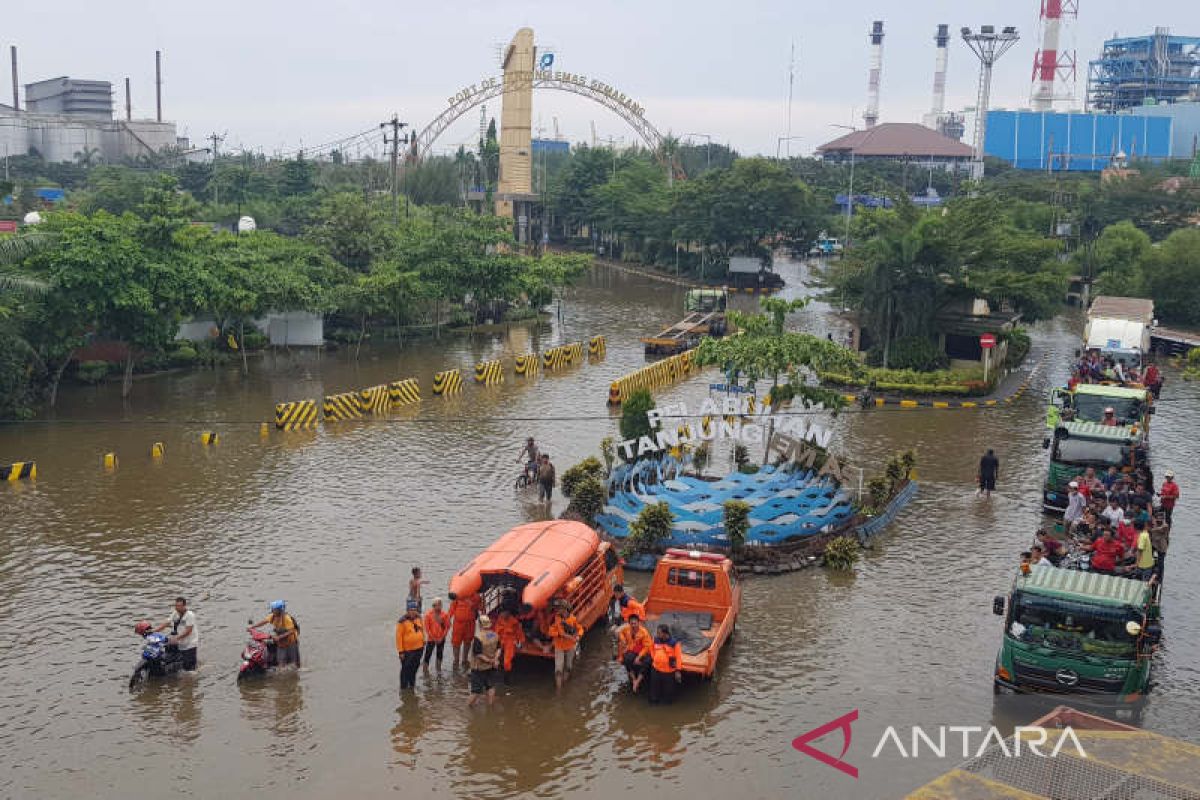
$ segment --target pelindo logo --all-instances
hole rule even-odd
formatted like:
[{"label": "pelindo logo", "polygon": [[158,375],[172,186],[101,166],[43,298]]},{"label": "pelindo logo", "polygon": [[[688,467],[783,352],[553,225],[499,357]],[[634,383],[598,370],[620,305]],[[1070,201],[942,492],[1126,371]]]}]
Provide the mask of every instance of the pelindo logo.
[{"label": "pelindo logo", "polygon": [[[886,750],[893,750],[904,759],[922,757],[966,759],[980,757],[990,750],[1005,758],[1021,758],[1023,749],[1031,757],[1053,758],[1066,748],[1079,758],[1089,757],[1070,725],[1061,729],[1048,729],[1037,726],[1017,726],[1009,739],[993,726],[939,726],[931,731],[913,725],[906,743],[895,726],[887,726],[870,757],[876,759]],[[844,759],[852,743],[852,725],[858,718],[860,712],[856,709],[794,738],[792,745],[795,749],[854,778],[858,777],[859,769]],[[842,749],[836,757],[812,746],[813,742],[839,729],[842,735]],[[961,742],[961,749],[953,746],[955,739]]]}]

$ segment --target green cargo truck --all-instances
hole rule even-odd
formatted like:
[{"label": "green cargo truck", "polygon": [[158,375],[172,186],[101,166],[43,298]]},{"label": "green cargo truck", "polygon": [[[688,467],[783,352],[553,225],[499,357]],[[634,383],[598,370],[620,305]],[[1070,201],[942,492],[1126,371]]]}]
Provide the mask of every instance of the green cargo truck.
[{"label": "green cargo truck", "polygon": [[1161,639],[1157,583],[1079,570],[1040,567],[1016,578],[1009,595],[994,598],[993,613],[1004,617],[1003,639],[995,664],[994,685],[996,693],[1045,692],[1090,696],[1091,700],[1135,704],[1150,690],[1152,657]]},{"label": "green cargo truck", "polygon": [[1095,468],[1097,475],[1102,474],[1112,465],[1122,471],[1129,472],[1140,466],[1148,466],[1149,458],[1144,429],[1133,426],[1107,426],[1096,422],[1069,421],[1059,423],[1043,442],[1043,446],[1050,450],[1050,458],[1043,493],[1043,507],[1046,512],[1062,514],[1068,503],[1068,484],[1089,467]]}]

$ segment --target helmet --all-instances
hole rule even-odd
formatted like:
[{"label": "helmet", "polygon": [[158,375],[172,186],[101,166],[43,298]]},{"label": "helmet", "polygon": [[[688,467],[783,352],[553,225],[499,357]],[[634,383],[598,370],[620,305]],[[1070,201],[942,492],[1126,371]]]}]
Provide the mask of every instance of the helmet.
[{"label": "helmet", "polygon": [[1115,412],[1114,408],[1112,407],[1107,407],[1103,410],[1105,414],[1114,414]]},{"label": "helmet", "polygon": [[137,622],[134,629],[136,635],[144,637],[151,632],[152,626],[150,622],[145,620]]},{"label": "helmet", "polygon": [[1175,477],[1175,473],[1171,470],[1167,470],[1165,473],[1165,477],[1173,479]]},{"label": "helmet", "polygon": [[278,600],[271,602],[269,607],[272,612],[283,612],[286,608],[286,602],[283,600]]}]

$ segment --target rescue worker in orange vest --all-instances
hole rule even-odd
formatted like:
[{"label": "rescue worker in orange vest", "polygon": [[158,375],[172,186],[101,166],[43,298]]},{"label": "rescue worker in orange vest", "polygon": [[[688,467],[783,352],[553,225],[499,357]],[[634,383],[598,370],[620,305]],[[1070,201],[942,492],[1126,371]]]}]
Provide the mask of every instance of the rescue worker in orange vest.
[{"label": "rescue worker in orange vest", "polygon": [[613,588],[613,598],[617,606],[617,611],[624,622],[628,622],[631,615],[636,615],[641,619],[645,619],[645,609],[643,604],[638,601],[631,595],[626,592],[622,584],[616,584]]},{"label": "rescue worker in orange vest", "polygon": [[665,625],[660,625],[651,647],[651,663],[649,693],[650,704],[660,703],[669,705],[672,701],[675,684],[682,681],[682,649],[680,643],[672,637],[669,627]]},{"label": "rescue worker in orange vest", "polygon": [[474,636],[469,648],[471,669],[469,677],[470,691],[468,707],[473,707],[479,696],[486,693],[489,707],[495,701],[495,673],[501,655],[499,636],[492,629],[492,620],[484,614],[478,618],[479,629]]},{"label": "rescue worker in orange vest", "polygon": [[396,646],[401,660],[400,689],[415,689],[416,677],[424,649],[425,641],[422,624],[419,615],[419,606],[416,601],[408,600],[405,615],[397,623],[395,633]]},{"label": "rescue worker in orange vest", "polygon": [[438,670],[442,668],[445,640],[450,627],[450,615],[443,610],[442,601],[439,597],[432,602],[430,611],[426,612],[424,616],[424,624],[426,641],[424,650],[423,665],[427,668],[436,651],[437,666]]},{"label": "rescue worker in orange vest", "polygon": [[624,666],[630,679],[632,691],[637,694],[650,666],[653,641],[648,629],[641,624],[641,617],[635,613],[629,615],[627,623],[618,630],[616,659]]},{"label": "rescue worker in orange vest", "polygon": [[452,632],[451,637],[453,662],[452,666],[456,667],[461,663],[463,668],[469,668],[470,645],[474,636],[476,619],[479,615],[480,603],[479,595],[475,594],[460,598],[451,592],[449,612],[452,622]]},{"label": "rescue worker in orange vest", "polygon": [[555,673],[556,688],[561,688],[573,667],[575,653],[582,631],[579,622],[573,615],[569,603],[561,600],[556,603],[553,619],[548,630],[554,649]]},{"label": "rescue worker in orange vest", "polygon": [[525,645],[525,635],[522,626],[508,609],[502,609],[494,626],[494,630],[499,639],[503,657],[503,678],[505,685],[509,683],[515,652]]}]

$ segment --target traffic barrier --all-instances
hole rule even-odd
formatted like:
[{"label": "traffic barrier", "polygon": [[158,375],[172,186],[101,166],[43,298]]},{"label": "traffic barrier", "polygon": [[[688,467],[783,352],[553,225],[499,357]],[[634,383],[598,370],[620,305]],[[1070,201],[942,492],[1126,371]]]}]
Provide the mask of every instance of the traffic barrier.
[{"label": "traffic barrier", "polygon": [[154,442],[150,450],[150,454],[153,459],[160,459],[164,457],[165,453],[165,449],[162,442]]},{"label": "traffic barrier", "polygon": [[6,481],[13,482],[24,479],[36,479],[37,475],[36,462],[30,461],[23,462],[14,462],[11,464],[0,468],[0,475],[4,476]]},{"label": "traffic barrier", "polygon": [[390,395],[387,384],[383,384],[361,390],[359,394],[360,406],[363,412],[369,412],[377,415],[390,413],[391,407]]},{"label": "traffic barrier", "polygon": [[475,366],[475,382],[487,385],[495,385],[503,382],[503,370],[500,360],[492,360],[480,362]]},{"label": "traffic barrier", "polygon": [[582,360],[583,352],[582,342],[574,342],[547,349],[542,355],[542,366],[544,370],[556,371],[560,369],[573,364]]},{"label": "traffic barrier", "polygon": [[357,392],[345,392],[338,394],[323,397],[323,411],[324,419],[328,421],[341,421],[362,418],[364,409],[362,399]]},{"label": "traffic barrier", "polygon": [[317,419],[316,401],[310,399],[276,404],[276,417],[275,422],[277,429],[292,431],[315,426]]},{"label": "traffic barrier", "polygon": [[433,381],[433,395],[440,395],[455,394],[462,392],[462,379],[460,369],[452,369],[435,373]]},{"label": "traffic barrier", "polygon": [[103,466],[106,471],[114,471],[118,465],[118,460],[116,455],[114,452],[110,452],[103,455]]},{"label": "traffic barrier", "polygon": [[528,376],[536,373],[541,362],[538,353],[531,353],[516,356],[514,368],[515,374],[519,375]]},{"label": "traffic barrier", "polygon": [[603,358],[606,354],[606,341],[604,335],[598,335],[590,338],[588,345],[588,351],[589,357],[596,358]]},{"label": "traffic barrier", "polygon": [[413,378],[395,381],[389,384],[389,393],[391,402],[393,406],[419,403],[421,399],[419,385],[416,379]]},{"label": "traffic barrier", "polygon": [[[909,399],[898,397],[873,397],[871,401],[875,407],[894,406],[909,409],[915,408],[958,409],[989,408],[1014,403],[1028,390],[1033,378],[1045,362],[1045,355],[1042,360],[1034,366],[1021,384],[1010,394],[1002,398],[978,400],[951,400]],[[860,396],[848,393],[841,395],[848,404],[856,404],[860,402]]]},{"label": "traffic barrier", "polygon": [[634,391],[640,389],[651,389],[670,384],[697,371],[693,358],[693,351],[688,350],[653,363],[618,379],[611,384],[608,399],[609,405],[620,405]]},{"label": "traffic barrier", "polygon": [[218,444],[219,438],[216,432],[207,431],[200,434],[200,440],[203,446],[210,446]]},{"label": "traffic barrier", "polygon": [[269,423],[260,423],[259,433],[260,437],[264,439],[269,437]]},{"label": "traffic barrier", "polygon": [[577,341],[561,346],[567,352],[567,363],[572,364],[583,361],[583,345],[581,341]]}]

